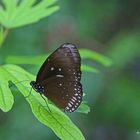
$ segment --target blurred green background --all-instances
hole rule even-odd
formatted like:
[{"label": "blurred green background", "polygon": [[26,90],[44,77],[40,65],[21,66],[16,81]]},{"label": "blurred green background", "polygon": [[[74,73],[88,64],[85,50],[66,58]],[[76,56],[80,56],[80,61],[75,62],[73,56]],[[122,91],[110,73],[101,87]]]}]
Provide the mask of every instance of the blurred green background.
[{"label": "blurred green background", "polygon": [[[83,72],[82,82],[86,95],[85,99],[91,108],[91,112],[87,115],[78,113],[74,113],[70,115],[75,124],[80,128],[87,140],[140,140],[140,0],[108,0],[104,1],[90,0],[85,1],[79,0],[72,0],[70,1],[59,1],[58,3],[61,7],[59,11],[49,17],[44,19],[37,23],[19,28],[10,31],[8,37],[0,51],[0,64],[5,64],[7,56],[14,55],[35,56],[51,52],[61,44],[65,42],[70,42],[76,44],[80,48],[87,48],[98,52],[112,59],[113,64],[110,68],[105,68],[93,62],[85,61],[99,68],[101,73],[97,74]],[[58,139],[51,130],[40,123],[33,115],[29,106],[19,92],[14,92],[15,97],[15,101],[13,109],[7,113],[0,112],[0,140],[23,140],[27,139],[40,140],[56,140]],[[24,65],[22,67],[34,74],[36,74],[40,66]]]}]

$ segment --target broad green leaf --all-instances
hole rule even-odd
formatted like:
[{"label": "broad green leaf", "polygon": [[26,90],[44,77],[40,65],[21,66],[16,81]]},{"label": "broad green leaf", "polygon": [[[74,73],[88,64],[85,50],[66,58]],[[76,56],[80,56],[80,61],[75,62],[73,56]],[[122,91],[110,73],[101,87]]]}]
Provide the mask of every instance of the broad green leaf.
[{"label": "broad green leaf", "polygon": [[[32,94],[27,98],[24,98],[27,100],[31,107],[32,111],[38,120],[45,125],[51,128],[58,137],[63,140],[85,140],[85,139],[81,132],[63,112],[55,106],[52,103],[48,102],[47,98],[44,97],[46,100],[46,102],[44,101],[40,94],[39,94],[32,90]],[[0,107],[4,112],[9,111],[13,104],[13,97],[8,87],[8,81],[12,81],[13,83],[17,83],[16,86],[23,95],[25,97],[27,97],[28,96],[30,92],[30,88],[27,88],[28,85],[29,87],[29,82],[23,80],[28,80],[30,81],[35,79],[35,77],[27,72],[21,68],[15,65],[3,65],[5,66],[0,66],[0,91]],[[47,103],[49,107],[49,110],[45,103],[47,102]],[[21,83],[18,83],[20,81],[25,81]],[[50,111],[51,109],[51,113]]]},{"label": "broad green leaf", "polygon": [[2,0],[2,1],[4,5],[5,9],[3,8],[0,9],[0,24],[7,28],[13,28],[18,27],[29,24],[39,21],[39,20],[48,16],[57,11],[60,8],[54,3],[58,0],[43,0],[39,2],[36,5],[37,0],[21,0],[21,1],[18,5],[18,1],[16,0]]},{"label": "broad green leaf", "polygon": [[97,52],[86,49],[80,49],[80,53],[82,58],[86,59],[90,59],[98,62],[105,66],[110,66],[112,63],[111,59],[107,58],[109,57],[104,56],[101,54],[97,53]]}]

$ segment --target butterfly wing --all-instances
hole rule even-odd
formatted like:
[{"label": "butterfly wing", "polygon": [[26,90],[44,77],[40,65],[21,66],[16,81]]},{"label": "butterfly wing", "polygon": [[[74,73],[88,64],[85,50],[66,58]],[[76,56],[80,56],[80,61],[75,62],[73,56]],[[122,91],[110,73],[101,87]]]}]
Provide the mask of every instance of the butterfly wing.
[{"label": "butterfly wing", "polygon": [[82,86],[80,82],[81,76],[80,65],[81,67],[81,59],[79,53],[77,49],[74,45],[70,44],[66,43],[68,44],[64,44],[49,56],[41,67],[37,75],[36,82],[40,84],[45,87],[45,91],[44,95],[46,96],[52,101],[59,107],[66,110],[66,111],[71,112],[75,111],[80,104],[82,100],[82,96],[83,94],[82,90]]},{"label": "butterfly wing", "polygon": [[64,77],[52,77],[44,81],[42,85],[45,87],[45,91],[44,95],[54,103],[55,103],[55,105],[62,109],[63,109],[68,112],[72,112],[76,110],[79,106],[82,100],[82,95],[83,95],[81,83],[76,81],[72,79],[68,79]]}]

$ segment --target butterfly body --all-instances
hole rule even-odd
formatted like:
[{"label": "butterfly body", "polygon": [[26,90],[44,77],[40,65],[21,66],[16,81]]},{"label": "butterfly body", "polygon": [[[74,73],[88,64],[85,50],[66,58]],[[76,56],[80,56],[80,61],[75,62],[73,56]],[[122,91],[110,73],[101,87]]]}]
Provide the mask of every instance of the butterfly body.
[{"label": "butterfly body", "polygon": [[83,93],[82,88],[82,86],[80,82],[81,78],[81,72],[80,68],[81,64],[81,59],[78,51],[76,47],[72,44],[67,43],[62,45],[48,57],[41,67],[37,75],[36,81],[33,81],[30,83],[34,90],[39,93],[43,94],[57,106],[62,109],[63,109],[68,112],[74,112],[79,106],[82,100]]}]

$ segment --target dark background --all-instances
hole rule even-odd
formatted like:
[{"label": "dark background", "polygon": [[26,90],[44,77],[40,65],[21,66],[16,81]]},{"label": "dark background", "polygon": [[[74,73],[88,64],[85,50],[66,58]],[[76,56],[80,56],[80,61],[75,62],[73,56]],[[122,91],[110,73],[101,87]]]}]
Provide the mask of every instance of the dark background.
[{"label": "dark background", "polygon": [[[46,18],[37,23],[20,28],[11,30],[6,41],[0,51],[0,64],[4,64],[6,59],[10,55],[14,55],[35,56],[50,52],[56,48],[61,44],[65,42],[70,42],[78,45],[78,48],[87,48],[98,52],[112,59],[113,63],[112,67],[105,68],[95,63],[97,62],[89,62],[100,69],[100,73],[98,74],[83,72],[82,81],[86,95],[85,99],[91,108],[91,112],[87,115],[76,113],[70,115],[72,119],[82,131],[87,140],[140,140],[140,63],[140,0],[129,1],[131,0],[86,0],[88,1],[80,0],[74,1],[76,0],[66,1],[62,0],[58,2],[61,8],[58,12],[52,15],[48,18]],[[34,117],[28,104],[19,92],[15,92],[15,103],[13,109],[6,113],[0,112],[0,140],[23,140],[27,139],[40,140],[56,140],[58,139],[52,131],[43,125]],[[34,74],[38,72],[39,66],[23,65],[24,68]]]}]

